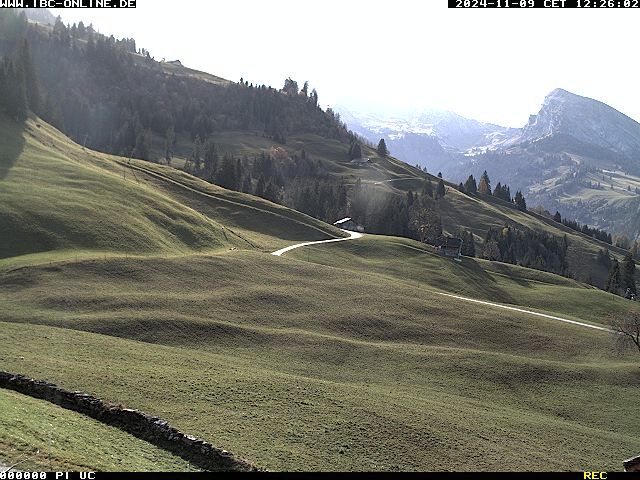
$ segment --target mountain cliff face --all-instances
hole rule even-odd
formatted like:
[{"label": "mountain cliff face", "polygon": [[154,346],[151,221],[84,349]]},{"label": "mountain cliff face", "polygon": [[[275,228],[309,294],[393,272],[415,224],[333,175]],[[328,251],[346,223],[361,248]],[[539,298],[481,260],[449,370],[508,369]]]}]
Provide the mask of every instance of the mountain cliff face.
[{"label": "mountain cliff face", "polygon": [[549,137],[563,135],[574,139],[580,142],[602,148],[625,157],[640,157],[640,124],[632,119],[604,103],[574,94],[562,89],[556,89],[547,96],[539,113],[530,117],[529,123],[522,128],[521,133],[506,141],[504,146],[511,145],[527,141],[532,142]]},{"label": "mountain cliff face", "polygon": [[384,137],[392,153],[409,163],[424,166],[431,172],[443,171],[444,177],[456,182],[464,181],[470,173],[478,178],[485,169],[494,181],[510,184],[512,191],[523,190],[530,206],[540,205],[553,212],[558,211],[583,223],[636,237],[640,231],[640,124],[627,116],[602,102],[577,95],[562,89],[557,89],[547,95],[539,112],[531,116],[528,123],[519,129],[511,129],[464,118],[454,113],[436,110],[393,118],[377,115],[352,113],[342,109],[343,119],[357,133],[375,143]]},{"label": "mountain cliff face", "polygon": [[448,164],[444,171],[452,180],[461,181],[470,174],[478,176],[486,169],[495,182],[500,181],[525,192],[529,205],[540,205],[553,212],[558,209],[563,215],[591,225],[636,237],[640,231],[640,127],[639,123],[604,103],[557,88],[547,96],[539,112],[531,116],[529,122],[515,134],[496,145],[486,148],[484,153]]}]

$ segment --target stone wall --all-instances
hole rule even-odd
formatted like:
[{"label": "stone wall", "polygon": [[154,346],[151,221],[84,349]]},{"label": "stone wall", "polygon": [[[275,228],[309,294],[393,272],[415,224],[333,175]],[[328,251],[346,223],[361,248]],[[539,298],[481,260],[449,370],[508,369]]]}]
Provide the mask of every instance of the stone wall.
[{"label": "stone wall", "polygon": [[97,398],[85,393],[68,391],[48,382],[39,381],[20,375],[0,371],[0,388],[10,389],[23,394],[48,401],[67,409],[73,410],[120,429],[178,456],[203,469],[213,471],[260,471],[263,470],[243,460],[235,458],[231,453],[218,448],[203,440],[183,433],[159,418],[151,416],[141,411],[121,408],[104,402]]}]

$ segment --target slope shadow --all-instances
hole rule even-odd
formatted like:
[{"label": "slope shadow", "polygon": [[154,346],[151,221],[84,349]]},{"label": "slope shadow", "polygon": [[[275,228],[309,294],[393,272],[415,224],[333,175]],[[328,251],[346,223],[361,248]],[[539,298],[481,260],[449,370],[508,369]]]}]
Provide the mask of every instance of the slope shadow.
[{"label": "slope shadow", "polygon": [[23,134],[25,127],[24,125],[16,125],[16,126],[0,137],[0,181],[4,180],[18,159],[24,148],[25,142]]}]

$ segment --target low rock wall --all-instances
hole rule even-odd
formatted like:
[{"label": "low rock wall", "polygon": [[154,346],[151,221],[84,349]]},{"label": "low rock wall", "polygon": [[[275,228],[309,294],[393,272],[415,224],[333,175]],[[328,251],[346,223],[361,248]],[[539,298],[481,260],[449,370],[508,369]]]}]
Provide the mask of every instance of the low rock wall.
[{"label": "low rock wall", "polygon": [[21,375],[0,371],[0,388],[9,389],[33,397],[45,400],[65,408],[84,414],[101,422],[118,428],[180,457],[201,468],[211,471],[260,471],[263,470],[243,460],[235,458],[232,454],[196,437],[181,432],[161,419],[137,410],[127,409],[106,403],[101,400],[86,393],[68,391],[48,382],[35,380]]}]

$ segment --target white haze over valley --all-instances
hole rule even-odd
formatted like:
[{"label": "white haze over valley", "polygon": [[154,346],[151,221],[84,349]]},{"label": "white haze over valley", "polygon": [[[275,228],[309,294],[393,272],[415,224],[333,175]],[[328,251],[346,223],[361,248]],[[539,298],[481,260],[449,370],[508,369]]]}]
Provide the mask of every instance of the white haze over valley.
[{"label": "white haze over valley", "polygon": [[135,37],[139,46],[149,49],[156,59],[180,59],[185,65],[236,81],[242,77],[254,83],[280,87],[288,76],[317,88],[322,105],[339,105],[352,110],[395,116],[432,107],[453,111],[466,117],[505,126],[522,127],[531,113],[537,113],[546,94],[558,87],[602,101],[636,119],[640,119],[640,97],[637,93],[640,66],[634,53],[639,40],[640,9],[448,9],[446,0],[350,1],[303,2],[286,0],[247,0],[240,2],[213,2],[209,0],[138,0],[136,10],[71,9],[52,11],[67,22],[90,21],[99,31],[119,37]]}]

